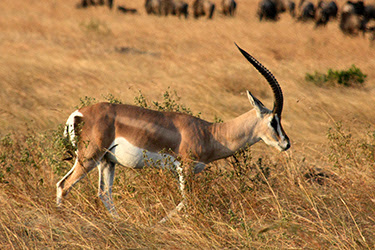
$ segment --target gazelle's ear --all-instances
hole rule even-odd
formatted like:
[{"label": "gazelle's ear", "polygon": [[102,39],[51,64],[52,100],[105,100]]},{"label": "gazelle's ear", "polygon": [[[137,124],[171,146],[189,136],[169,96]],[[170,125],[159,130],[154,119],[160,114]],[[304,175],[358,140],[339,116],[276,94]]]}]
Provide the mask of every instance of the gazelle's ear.
[{"label": "gazelle's ear", "polygon": [[259,100],[254,96],[247,90],[247,95],[249,100],[251,104],[255,109],[258,117],[262,117],[266,109],[262,102]]}]

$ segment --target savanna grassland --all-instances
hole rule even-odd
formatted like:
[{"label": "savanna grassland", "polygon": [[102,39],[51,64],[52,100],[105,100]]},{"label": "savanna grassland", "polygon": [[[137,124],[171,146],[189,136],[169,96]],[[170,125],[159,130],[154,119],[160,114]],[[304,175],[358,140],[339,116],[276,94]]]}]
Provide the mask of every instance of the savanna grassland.
[{"label": "savanna grassland", "polygon": [[[75,9],[76,0],[21,1],[1,0],[0,5],[0,240],[2,249],[41,249],[45,248],[90,249],[116,248],[171,249],[244,248],[375,249],[375,48],[366,36],[347,37],[339,30],[337,19],[321,29],[314,29],[314,23],[298,23],[287,14],[282,14],[278,22],[259,22],[256,16],[256,0],[238,0],[238,12],[233,19],[216,12],[213,20],[188,18],[147,16],[143,7],[144,1],[118,1],[114,3],[138,9],[138,14],[126,15],[104,7]],[[97,195],[97,171],[93,171],[71,191],[61,208],[55,206],[55,184],[72,166],[62,133],[63,125],[70,113],[83,104],[106,100],[135,104],[144,100],[153,108],[152,101],[158,101],[162,107],[175,109],[182,105],[209,121],[228,120],[251,109],[245,94],[246,88],[272,109],[273,95],[267,83],[238,52],[234,42],[254,56],[273,72],[282,87],[285,100],[282,123],[293,145],[289,151],[281,153],[261,142],[232,158],[210,164],[205,172],[188,178],[187,208],[164,224],[157,223],[182,200],[173,172],[150,169],[138,171],[117,167],[113,195],[121,219],[112,220]],[[353,64],[367,76],[361,87],[321,86],[306,80],[306,74],[349,69]]]}]

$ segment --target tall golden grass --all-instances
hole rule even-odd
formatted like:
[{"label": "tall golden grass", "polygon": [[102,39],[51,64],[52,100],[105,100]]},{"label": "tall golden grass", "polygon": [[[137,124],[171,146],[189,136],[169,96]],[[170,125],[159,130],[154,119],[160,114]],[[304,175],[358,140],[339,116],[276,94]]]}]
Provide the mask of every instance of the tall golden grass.
[{"label": "tall golden grass", "polygon": [[[76,1],[15,1],[5,0],[0,2],[0,207],[0,238],[4,249],[35,248],[314,248],[375,248],[374,148],[375,52],[367,37],[347,37],[340,32],[337,20],[320,29],[314,29],[313,23],[299,23],[285,13],[278,22],[258,22],[256,15],[256,1],[238,1],[238,12],[234,18],[226,18],[216,12],[213,20],[147,16],[143,7],[144,1],[127,1],[125,5],[139,9],[138,15],[126,15],[100,7],[75,10]],[[127,103],[133,103],[140,90],[150,100],[159,100],[167,87],[178,92],[178,100],[211,122],[217,117],[228,120],[250,109],[244,91],[248,89],[268,106],[272,106],[272,94],[267,84],[236,50],[235,41],[272,71],[281,84],[285,98],[283,117],[284,127],[292,141],[292,148],[286,153],[280,153],[259,143],[238,157],[238,164],[232,158],[209,165],[203,174],[189,177],[188,205],[185,210],[163,225],[156,223],[181,200],[173,173],[151,169],[136,171],[117,167],[114,191],[115,202],[120,214],[120,220],[116,221],[110,218],[97,196],[97,174],[95,170],[71,192],[60,209],[55,208],[55,184],[72,166],[71,162],[61,161],[65,157],[60,126],[85,96],[102,100],[110,93]],[[305,73],[326,72],[329,67],[340,71],[354,65],[368,75],[362,88],[322,88],[305,81]]]}]

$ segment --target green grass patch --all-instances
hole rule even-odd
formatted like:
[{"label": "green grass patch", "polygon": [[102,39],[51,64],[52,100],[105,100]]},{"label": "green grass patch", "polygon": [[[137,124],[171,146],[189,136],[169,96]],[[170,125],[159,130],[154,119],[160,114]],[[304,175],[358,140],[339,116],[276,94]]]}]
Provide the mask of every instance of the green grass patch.
[{"label": "green grass patch", "polygon": [[306,81],[311,82],[319,86],[342,86],[349,87],[362,86],[366,79],[367,75],[365,74],[358,68],[354,64],[347,70],[338,70],[328,69],[327,73],[321,73],[316,71],[312,74],[308,73],[307,72],[305,77]]}]

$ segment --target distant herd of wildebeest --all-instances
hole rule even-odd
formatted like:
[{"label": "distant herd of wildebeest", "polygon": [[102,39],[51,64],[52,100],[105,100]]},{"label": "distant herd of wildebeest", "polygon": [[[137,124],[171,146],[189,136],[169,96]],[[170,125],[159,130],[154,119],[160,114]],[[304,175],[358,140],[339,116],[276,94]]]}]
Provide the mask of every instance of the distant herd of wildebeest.
[{"label": "distant herd of wildebeest", "polygon": [[[330,21],[334,19],[339,19],[339,27],[344,34],[351,35],[357,35],[362,32],[363,34],[370,33],[370,40],[375,41],[375,4],[366,4],[362,1],[348,1],[340,7],[334,0],[321,0],[316,4],[308,0],[299,0],[298,7],[293,0],[258,0],[258,9],[256,14],[260,21],[268,20],[269,21],[276,21],[280,19],[280,14],[288,11],[290,15],[298,21],[311,21],[315,22],[315,27],[323,27]],[[163,16],[172,15],[188,18],[189,14],[189,5],[185,0],[145,0],[145,9],[147,14]],[[195,18],[206,17],[212,20],[216,9],[216,5],[213,1],[207,0],[193,0],[190,10]],[[221,0],[221,13],[226,16],[234,17],[237,6],[236,0]],[[84,8],[95,5],[103,5],[107,4],[109,8],[113,8],[113,0],[82,0],[77,5],[78,8]],[[137,9],[121,6],[117,6],[118,10],[125,13],[138,13]]]}]

